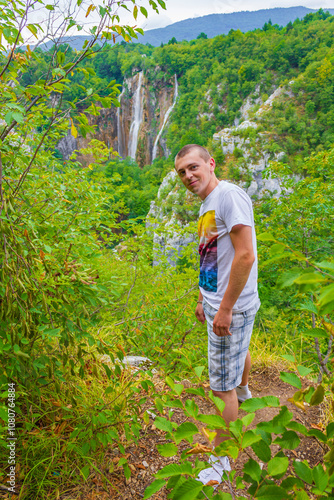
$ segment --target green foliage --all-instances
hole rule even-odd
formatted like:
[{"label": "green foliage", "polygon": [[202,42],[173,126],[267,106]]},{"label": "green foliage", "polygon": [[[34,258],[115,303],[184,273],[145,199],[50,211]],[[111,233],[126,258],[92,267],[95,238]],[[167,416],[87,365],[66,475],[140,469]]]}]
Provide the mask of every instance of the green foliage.
[{"label": "green foliage", "polygon": [[162,181],[171,162],[163,158],[157,159],[153,165],[146,165],[141,169],[132,158],[128,158],[121,160],[118,158],[107,163],[104,170],[106,177],[111,180],[111,190],[115,202],[124,202],[124,210],[128,218],[145,217],[149,210],[151,201],[157,196],[158,188]]},{"label": "green foliage", "polygon": [[[61,108],[68,101],[74,102],[77,115],[98,96],[106,98],[110,93],[109,83],[122,84],[125,78],[130,77],[134,68],[144,70],[148,85],[155,88],[177,74],[179,85],[179,99],[170,119],[172,123],[167,133],[168,146],[173,155],[185,144],[193,142],[206,145],[214,133],[225,127],[233,125],[235,119],[240,116],[240,106],[248,96],[251,101],[260,96],[264,102],[277,87],[288,84],[290,93],[275,101],[270,108],[270,113],[264,113],[257,119],[269,133],[268,142],[288,154],[289,161],[295,170],[302,168],[302,159],[316,149],[320,151],[329,147],[333,142],[333,66],[332,45],[333,17],[324,15],[320,12],[305,17],[305,23],[298,20],[282,29],[267,23],[262,31],[258,29],[251,32],[232,31],[227,35],[222,35],[207,40],[202,32],[194,42],[170,40],[168,44],[158,48],[138,43],[123,43],[107,44],[88,54],[90,59],[79,57],[78,71],[66,71],[67,84],[63,84]],[[38,49],[32,53],[28,64],[22,64],[19,81],[26,88],[38,78],[43,79],[50,65],[56,65],[55,70],[61,71],[69,65],[75,52],[67,46],[61,45],[55,48],[60,57],[54,58],[52,51],[44,53]],[[126,40],[130,34],[115,27],[116,31]]]},{"label": "green foliage", "polygon": [[[0,224],[1,231],[0,260],[1,283],[0,287],[1,417],[1,462],[6,466],[0,480],[5,481],[9,465],[7,437],[20,432],[24,438],[17,441],[16,455],[20,457],[20,469],[16,468],[15,487],[21,498],[49,498],[51,493],[59,497],[63,482],[70,484],[79,481],[72,476],[75,468],[78,472],[77,477],[86,480],[91,470],[103,475],[95,465],[94,454],[101,457],[103,448],[110,445],[124,455],[122,432],[128,442],[137,441],[140,427],[138,417],[144,398],[138,395],[144,385],[148,394],[152,385],[150,376],[140,379],[140,388],[132,375],[122,374],[124,351],[114,343],[102,339],[95,329],[101,319],[101,310],[109,305],[120,294],[109,273],[108,280],[101,281],[91,261],[117,240],[118,219],[123,207],[110,192],[110,184],[105,175],[99,173],[109,153],[95,141],[89,151],[93,155],[99,152],[99,161],[94,162],[94,179],[90,169],[84,171],[78,163],[63,164],[53,153],[56,144],[66,133],[70,108],[76,108],[74,102],[65,102],[80,90],[80,99],[92,102],[93,97],[107,107],[116,102],[117,87],[112,80],[102,95],[93,94],[93,87],[75,87],[76,72],[95,78],[94,69],[85,61],[93,57],[98,37],[109,39],[115,32],[126,40],[136,37],[137,29],[118,25],[113,2],[106,2],[97,14],[98,24],[90,30],[91,34],[80,54],[58,43],[46,55],[37,49],[32,51],[29,44],[23,49],[17,49],[17,45],[23,43],[23,34],[27,29],[36,39],[43,29],[39,24],[26,24],[35,2],[12,4],[0,2],[1,33],[0,44],[0,105],[2,120],[0,126]],[[83,29],[76,21],[80,4],[78,0],[72,16],[57,15],[62,24],[59,30]],[[76,116],[77,127],[71,118],[72,136],[93,132],[84,113]],[[9,430],[6,401],[11,403],[16,421],[16,430]],[[39,12],[47,15],[58,7],[39,2]],[[124,456],[119,462],[126,476],[131,472]],[[15,387],[16,399],[6,398],[9,387]],[[96,8],[89,5],[86,17]],[[157,4],[151,0],[150,5],[157,11]],[[96,113],[102,107],[95,106]]]},{"label": "green foliage", "polygon": [[[224,481],[233,493],[233,498],[245,498],[238,495],[238,490],[246,488],[249,495],[253,498],[271,498],[276,497],[284,499],[302,497],[305,489],[317,498],[331,498],[334,481],[334,461],[330,451],[325,457],[325,467],[320,464],[311,469],[306,462],[289,461],[284,451],[296,448],[299,444],[300,440],[294,429],[304,436],[314,435],[314,430],[292,420],[292,415],[285,406],[280,406],[278,398],[265,397],[248,400],[240,406],[248,415],[232,423],[227,432],[224,420],[220,417],[213,424],[217,433],[221,428],[230,437],[213,452],[218,456],[224,454],[235,460],[242,453],[251,449],[263,463],[262,468],[252,457],[247,461],[240,476],[234,471],[226,473]],[[206,428],[201,429],[196,425],[188,421],[177,426],[173,421],[156,417],[156,427],[166,432],[166,438],[173,441],[158,447],[158,451],[165,457],[168,448],[175,455],[179,444],[184,440],[191,443],[192,434],[201,433],[207,440],[209,446],[198,444],[178,454],[179,461],[166,466],[155,474],[156,480],[146,489],[144,498],[149,498],[164,485],[171,490],[169,498],[200,498],[200,492],[207,498],[220,498],[221,493],[215,494],[214,488],[204,485],[196,479],[200,470],[207,467],[207,463],[197,460],[198,455],[206,455],[211,453],[210,443],[214,435]],[[247,429],[255,416],[254,412],[269,406],[278,406],[280,411],[271,421],[259,423],[253,431]],[[162,413],[164,406],[170,406],[170,398],[178,398],[179,390],[171,379],[165,379],[170,388],[170,392],[162,396],[162,407],[156,409]],[[329,423],[326,429],[326,434],[319,432],[321,441],[332,447],[333,424]],[[184,414],[189,416],[187,407],[196,408],[196,403],[189,399],[181,403]],[[279,451],[272,451],[267,442],[279,445]],[[197,416],[192,415],[196,420],[203,421]],[[190,457],[196,457],[195,461]]]}]

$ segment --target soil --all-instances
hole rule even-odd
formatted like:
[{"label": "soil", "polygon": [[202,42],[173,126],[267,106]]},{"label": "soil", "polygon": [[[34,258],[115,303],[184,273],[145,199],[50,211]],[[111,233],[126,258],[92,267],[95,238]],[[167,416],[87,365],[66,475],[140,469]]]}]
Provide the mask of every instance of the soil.
[{"label": "soil", "polygon": [[[122,467],[116,467],[121,456],[118,450],[110,449],[105,456],[105,462],[100,467],[101,471],[113,486],[102,480],[100,475],[92,469],[87,481],[76,488],[58,496],[59,500],[138,500],[143,498],[146,487],[155,479],[154,474],[169,463],[177,462],[177,457],[164,458],[157,452],[157,445],[165,443],[164,432],[157,429],[154,424],[154,415],[144,428],[138,444],[134,444],[126,448],[126,454],[131,471],[131,477],[127,480],[124,475]],[[251,372],[250,387],[253,397],[261,397],[269,395],[277,396],[282,404],[287,406],[293,413],[295,420],[307,426],[323,430],[322,424],[325,420],[324,406],[310,408],[305,412],[291,404],[288,400],[297,390],[280,380],[278,368],[256,368]],[[292,460],[307,460],[312,468],[322,461],[324,450],[320,443],[314,438],[306,438],[301,436],[300,446],[293,450],[286,450],[284,454]],[[182,398],[184,402],[187,398],[194,399],[199,408],[200,413],[211,414],[215,412],[213,405],[201,397],[183,393]],[[256,416],[249,428],[254,428],[258,422],[271,420],[278,412],[278,408],[264,408],[256,412]],[[238,475],[242,475],[242,468],[250,457],[243,451],[236,461],[230,460],[232,469],[236,470]],[[180,409],[175,409],[173,419],[178,424],[188,420]],[[152,496],[152,500],[167,500],[168,492],[165,488]],[[201,434],[197,434],[194,438],[194,443],[209,444]],[[163,390],[164,382],[157,376],[155,382],[156,389]],[[224,482],[218,486],[217,491],[228,491],[228,486]],[[189,449],[190,445],[185,441],[181,441],[179,449]],[[186,388],[192,386],[188,380],[181,381]],[[247,498],[247,490],[238,492]],[[239,417],[243,417],[246,413],[240,410]],[[154,408],[152,400],[147,408]],[[0,498],[10,498],[5,496],[0,492]],[[207,392],[209,384],[203,384]],[[205,460],[205,456],[199,456],[200,460]],[[260,463],[257,457],[253,455],[254,459]]]}]

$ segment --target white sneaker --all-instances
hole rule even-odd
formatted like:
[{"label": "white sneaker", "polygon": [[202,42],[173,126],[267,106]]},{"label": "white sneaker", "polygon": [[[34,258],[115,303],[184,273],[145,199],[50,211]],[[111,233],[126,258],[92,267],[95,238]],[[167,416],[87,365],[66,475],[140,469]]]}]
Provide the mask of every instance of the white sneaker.
[{"label": "white sneaker", "polygon": [[216,481],[221,484],[222,480],[222,476],[225,471],[230,471],[231,467],[227,456],[215,457],[214,455],[210,455],[209,462],[214,466],[209,468],[202,470],[199,474],[197,478],[200,481],[205,485],[210,481]]},{"label": "white sneaker", "polygon": [[253,397],[248,387],[248,383],[246,386],[240,386],[236,387],[236,390],[238,401],[241,403]]}]

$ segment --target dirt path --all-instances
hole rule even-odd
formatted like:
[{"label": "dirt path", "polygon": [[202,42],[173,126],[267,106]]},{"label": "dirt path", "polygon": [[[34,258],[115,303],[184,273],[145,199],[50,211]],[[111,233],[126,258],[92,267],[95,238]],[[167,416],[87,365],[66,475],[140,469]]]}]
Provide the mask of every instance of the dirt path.
[{"label": "dirt path", "polygon": [[[141,499],[146,488],[154,479],[153,474],[166,465],[177,461],[177,457],[165,458],[161,457],[157,451],[156,445],[165,443],[164,433],[155,428],[153,417],[143,433],[138,445],[129,446],[126,450],[132,474],[129,480],[125,479],[122,468],[116,469],[110,474],[110,464],[118,462],[120,457],[114,449],[105,455],[105,466],[103,471],[116,489],[106,485],[109,491],[107,492],[98,476],[92,474],[87,483],[69,494],[60,496],[60,500],[113,500],[117,499],[126,500],[137,500]],[[281,404],[286,405],[294,415],[294,419],[298,422],[321,429],[321,422],[324,418],[321,409],[317,407],[309,410],[306,414],[287,401],[296,390],[280,380],[278,370],[272,368],[254,369],[251,375],[250,388],[254,397],[260,397],[271,395],[279,397]],[[286,450],[286,455],[292,459],[307,460],[312,467],[322,461],[323,451],[316,438],[303,438],[299,446],[294,450]],[[279,411],[275,408],[266,408],[258,411],[250,428],[254,428],[258,422],[271,420]],[[185,395],[183,399],[194,398],[201,413],[214,413],[214,408],[202,397],[190,395]],[[249,458],[245,453],[241,453],[238,459],[233,464],[231,461],[232,468],[241,473],[244,464]],[[186,420],[182,410],[176,409],[172,419],[179,424]],[[164,489],[153,496],[153,500],[166,500],[168,492]],[[201,435],[197,435],[193,441],[207,444]],[[183,448],[189,448],[189,444],[183,441]],[[219,488],[228,491],[223,483]],[[238,416],[244,416],[244,412],[240,411]],[[187,386],[187,381],[182,382]]]}]

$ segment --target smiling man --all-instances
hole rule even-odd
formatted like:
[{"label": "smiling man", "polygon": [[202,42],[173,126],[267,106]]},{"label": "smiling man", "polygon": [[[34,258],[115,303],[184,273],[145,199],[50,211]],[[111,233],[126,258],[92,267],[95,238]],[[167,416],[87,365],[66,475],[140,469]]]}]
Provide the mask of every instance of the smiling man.
[{"label": "smiling man", "polygon": [[[198,224],[200,264],[199,297],[195,313],[198,320],[202,323],[207,322],[209,372],[210,386],[214,394],[225,402],[223,416],[227,424],[237,419],[238,411],[238,399],[241,403],[252,396],[248,388],[248,379],[251,363],[250,355],[248,350],[256,312],[260,305],[257,289],[257,263],[256,240],[252,204],[247,194],[240,187],[225,181],[219,181],[215,174],[215,161],[204,147],[194,144],[190,144],[183,147],[175,157],[175,169],[186,188],[201,198],[202,202]],[[230,470],[229,457],[212,455],[209,460],[213,466],[200,472],[198,479],[205,484],[211,480],[220,482],[224,470]],[[215,449],[225,440],[226,436],[217,433],[214,444]]]}]

